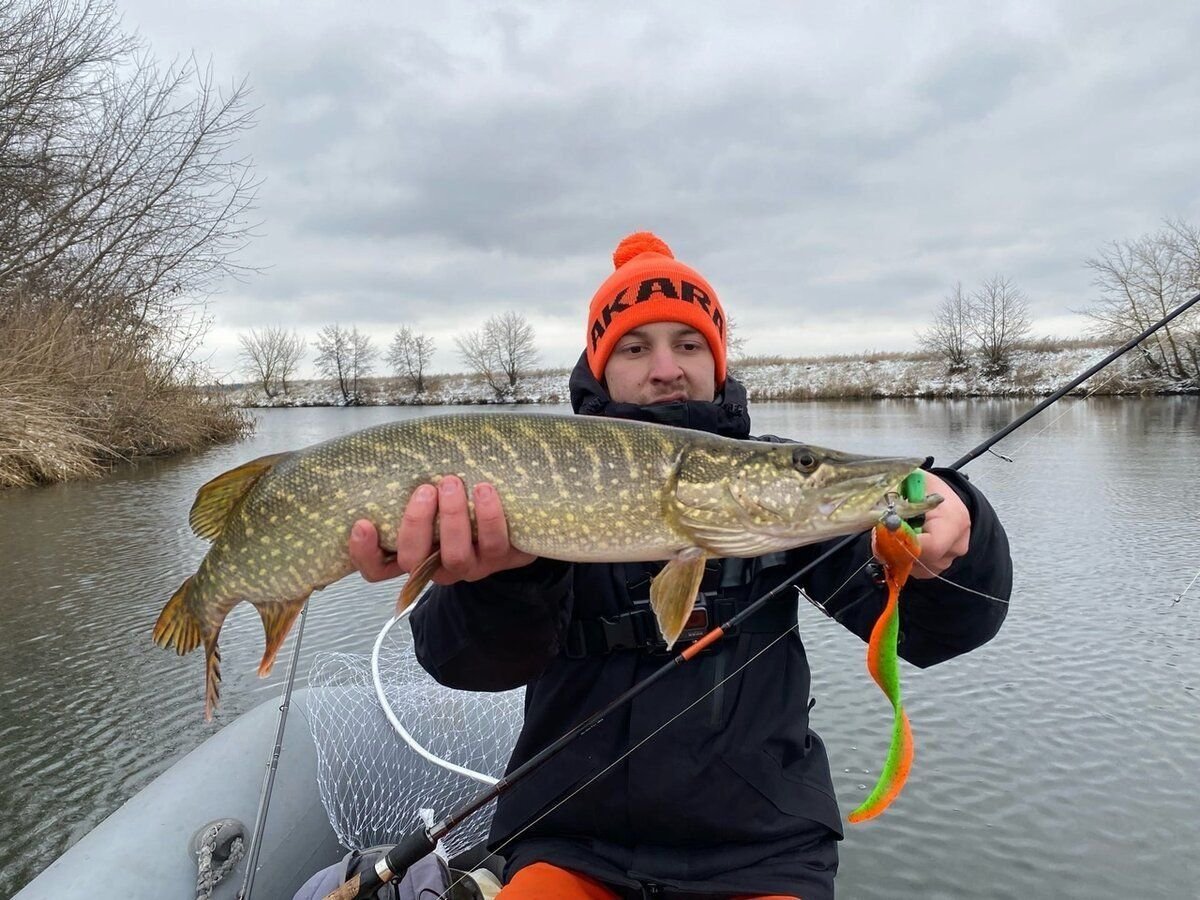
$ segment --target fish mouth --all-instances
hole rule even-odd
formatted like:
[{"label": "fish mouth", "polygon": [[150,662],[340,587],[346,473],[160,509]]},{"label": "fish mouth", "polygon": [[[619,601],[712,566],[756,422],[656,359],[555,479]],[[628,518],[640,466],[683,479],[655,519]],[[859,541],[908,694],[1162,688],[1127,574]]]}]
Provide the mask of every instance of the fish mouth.
[{"label": "fish mouth", "polygon": [[933,508],[941,502],[941,496],[932,494],[922,501],[914,503],[900,496],[900,486],[909,475],[918,470],[924,460],[917,458],[863,458],[826,463],[828,470],[824,479],[830,486],[832,495],[818,503],[816,509],[819,515],[832,524],[855,521],[868,525],[893,508],[903,518],[916,516]]}]

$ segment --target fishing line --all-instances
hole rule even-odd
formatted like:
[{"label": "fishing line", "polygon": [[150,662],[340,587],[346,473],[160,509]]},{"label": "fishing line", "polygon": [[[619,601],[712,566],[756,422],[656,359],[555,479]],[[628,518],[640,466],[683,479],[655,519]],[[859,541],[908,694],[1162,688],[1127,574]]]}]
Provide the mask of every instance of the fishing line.
[{"label": "fishing line", "polygon": [[740,674],[754,662],[788,635],[797,629],[798,625],[792,625],[780,634],[770,640],[763,648],[693,701],[673,715],[603,768],[594,774],[536,817],[517,832],[498,845],[496,853],[511,845],[514,841],[574,797],[590,786],[630,756],[634,752],[668,727],[732,679]]},{"label": "fishing line", "polygon": [[912,553],[908,548],[902,548],[915,560],[914,565],[920,565],[923,570],[929,574],[932,578],[943,582],[963,591],[1000,604],[1006,606],[1010,604],[1009,600],[993,596],[963,585],[932,571],[926,564],[921,561],[918,555]]},{"label": "fishing line", "polygon": [[1200,580],[1200,570],[1198,570],[1196,576],[1194,576],[1182,593],[1175,598],[1172,602],[1174,604],[1181,602],[1186,594],[1190,591],[1191,587],[1195,584],[1197,580]]},{"label": "fishing line", "polygon": [[[1063,411],[1052,419],[1016,449],[1011,453],[1014,457],[1019,455],[1035,440],[1047,430],[1073,411],[1072,407],[1066,406]],[[1109,376],[1099,382],[1087,391],[1078,399],[1087,400],[1101,388],[1113,380],[1120,373],[1114,370]],[[1013,459],[996,453],[993,449],[992,453],[1009,462],[1013,462]]]}]

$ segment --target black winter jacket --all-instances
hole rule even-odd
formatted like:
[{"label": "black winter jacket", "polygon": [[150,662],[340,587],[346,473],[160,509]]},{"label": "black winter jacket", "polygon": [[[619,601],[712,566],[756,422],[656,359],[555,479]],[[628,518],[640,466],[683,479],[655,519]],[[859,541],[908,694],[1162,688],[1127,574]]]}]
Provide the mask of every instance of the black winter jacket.
[{"label": "black winter jacket", "polygon": [[[657,884],[678,890],[717,893],[781,893],[813,898],[831,897],[842,826],[824,746],[808,725],[810,674],[801,637],[794,632],[661,731],[663,723],[709,691],[796,621],[797,594],[785,590],[780,601],[753,617],[742,631],[664,678],[576,740],[499,800],[490,838],[495,846],[640,742],[646,743],[504,848],[509,874],[538,860],[584,872],[615,885]],[[418,659],[435,679],[453,688],[490,691],[526,686],[525,723],[509,764],[511,771],[566,730],[662,665],[666,657],[632,649],[571,659],[563,650],[572,624],[629,611],[661,564],[574,564],[540,558],[525,568],[497,573],[481,581],[434,588],[410,617]],[[908,581],[901,606],[900,655],[923,668],[981,646],[998,631],[1007,607],[941,581]],[[743,388],[730,377],[719,400],[640,407],[612,402],[581,359],[570,382],[573,406],[578,413],[645,419],[748,439],[750,426]],[[885,600],[885,591],[862,565],[871,555],[868,534],[808,575],[804,590],[842,624],[866,640]],[[934,468],[963,498],[972,516],[971,548],[944,575],[956,584],[1004,600],[1010,595],[1012,570],[1006,535],[986,499],[956,471]],[[726,597],[756,598],[830,546],[819,544],[753,559],[716,561],[710,574]]]}]

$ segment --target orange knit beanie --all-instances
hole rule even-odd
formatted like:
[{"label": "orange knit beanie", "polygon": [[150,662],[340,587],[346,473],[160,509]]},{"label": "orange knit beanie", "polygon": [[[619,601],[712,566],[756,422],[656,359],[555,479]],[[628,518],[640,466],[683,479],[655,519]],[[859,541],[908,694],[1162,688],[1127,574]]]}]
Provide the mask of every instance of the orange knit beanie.
[{"label": "orange knit beanie", "polygon": [[677,322],[692,326],[704,336],[714,357],[716,384],[720,387],[726,379],[726,317],[716,294],[709,283],[692,268],[676,260],[667,244],[651,232],[637,232],[623,239],[612,255],[616,270],[599,288],[590,303],[586,349],[589,368],[596,379],[601,379],[608,360],[620,338],[629,331],[642,325],[658,322]]}]

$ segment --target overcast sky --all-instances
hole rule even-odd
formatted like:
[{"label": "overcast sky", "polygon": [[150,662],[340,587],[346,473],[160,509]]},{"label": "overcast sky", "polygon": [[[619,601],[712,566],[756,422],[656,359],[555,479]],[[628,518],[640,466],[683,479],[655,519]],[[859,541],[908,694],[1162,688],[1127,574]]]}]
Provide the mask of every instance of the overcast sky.
[{"label": "overcast sky", "polygon": [[1005,274],[1027,294],[1039,334],[1075,335],[1093,288],[1084,262],[1111,240],[1137,237],[1176,217],[1200,224],[1200,68],[1195,64],[1200,5],[1192,1],[1150,3],[638,3],[626,12],[619,3],[367,3],[117,0],[125,28],[138,31],[161,60],[193,52],[227,81],[248,78],[259,124],[243,141],[262,178],[259,235],[242,259],[264,273],[223,287],[210,303],[215,325],[205,346],[217,375],[234,375],[238,334],[254,327],[282,323],[311,336],[325,323],[357,324],[385,344],[401,323],[437,338],[436,370],[461,370],[452,338],[506,308],[523,310],[535,325],[546,365],[572,364],[582,348],[586,303],[611,269],[611,249],[630,230],[653,229],[713,284],[752,352],[794,355],[907,348],[956,280],[970,289],[992,274]]}]

